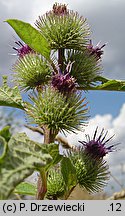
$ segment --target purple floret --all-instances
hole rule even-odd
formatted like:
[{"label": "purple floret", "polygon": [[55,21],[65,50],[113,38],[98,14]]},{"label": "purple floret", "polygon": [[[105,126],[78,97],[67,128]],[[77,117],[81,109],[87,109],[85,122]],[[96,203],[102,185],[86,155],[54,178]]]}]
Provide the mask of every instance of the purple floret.
[{"label": "purple floret", "polygon": [[63,73],[60,69],[59,67],[58,72],[59,73],[55,73],[54,71],[52,78],[52,82],[51,83],[53,88],[57,89],[57,90],[65,95],[71,93],[75,92],[76,90],[76,82],[75,78],[73,78],[70,74],[71,64],[70,62],[67,66],[65,71]]},{"label": "purple floret", "polygon": [[102,158],[107,154],[110,152],[114,151],[114,146],[116,145],[112,145],[108,147],[106,147],[106,143],[110,141],[114,135],[111,137],[107,139],[105,139],[107,135],[108,132],[107,131],[104,135],[104,130],[103,128],[99,136],[99,137],[96,138],[96,133],[97,135],[98,126],[95,131],[94,135],[92,139],[90,139],[89,135],[86,135],[87,141],[79,141],[84,147],[85,153],[89,154],[90,155],[94,158]]},{"label": "purple floret", "polygon": [[87,48],[90,53],[90,55],[95,55],[97,59],[97,60],[101,59],[101,57],[104,52],[102,49],[105,45],[106,47],[106,44],[104,44],[100,47],[99,48],[99,43],[94,47],[92,43],[92,40],[90,40],[90,43],[87,47]]},{"label": "purple floret", "polygon": [[31,53],[35,53],[34,52],[27,44],[23,44],[23,43],[19,41],[17,42],[16,40],[15,44],[16,44],[20,47],[16,48],[18,47],[13,47],[13,49],[17,51],[17,55],[22,58],[23,57],[27,54]]},{"label": "purple floret", "polygon": [[53,6],[53,12],[54,14],[59,16],[68,14],[67,6],[64,4],[55,3]]}]

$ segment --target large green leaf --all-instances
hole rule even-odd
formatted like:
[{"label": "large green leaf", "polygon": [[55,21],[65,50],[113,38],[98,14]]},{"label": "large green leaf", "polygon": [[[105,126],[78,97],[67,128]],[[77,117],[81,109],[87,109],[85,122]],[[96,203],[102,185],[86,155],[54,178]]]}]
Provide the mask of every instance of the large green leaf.
[{"label": "large green leaf", "polygon": [[89,86],[86,88],[81,85],[81,86],[77,88],[80,90],[100,90],[115,91],[125,91],[125,80],[113,80],[105,78],[105,77],[98,76],[92,81],[96,83],[98,83],[93,86]]},{"label": "large green leaf", "polygon": [[76,172],[75,168],[70,159],[66,157],[64,157],[61,162],[61,170],[63,177],[66,187],[68,193],[71,191],[74,186],[76,186],[77,183]]},{"label": "large green leaf", "polygon": [[41,54],[46,58],[49,59],[50,55],[50,49],[48,43],[48,41],[42,35],[42,34],[28,23],[15,19],[8,19],[6,22],[11,26],[22,40],[31,48],[35,51]]},{"label": "large green leaf", "polygon": [[7,199],[10,194],[18,184],[22,182],[25,178],[32,174],[34,170],[39,170],[43,167],[52,160],[52,157],[48,154],[44,153],[43,147],[40,144],[30,140],[25,133],[21,133],[11,137],[8,144],[8,151],[4,159],[0,165],[0,199]]},{"label": "large green leaf", "polygon": [[[53,160],[49,162],[51,163],[47,163],[47,165],[43,168],[47,171],[52,167],[57,164],[61,160],[63,156],[59,154],[59,145],[52,143],[53,144],[44,145],[43,143],[42,147],[44,148],[42,148],[45,153],[48,152],[49,152],[50,156],[51,155],[52,159]],[[28,182],[22,182],[22,183],[18,185],[14,191],[14,193],[26,195],[33,195],[33,197],[36,193],[37,189],[36,185],[32,184]]]},{"label": "large green leaf", "polygon": [[3,84],[0,88],[0,106],[8,106],[21,109],[24,109],[23,104],[23,103],[18,87],[16,86],[12,88],[10,88],[7,84],[7,76],[3,76]]}]

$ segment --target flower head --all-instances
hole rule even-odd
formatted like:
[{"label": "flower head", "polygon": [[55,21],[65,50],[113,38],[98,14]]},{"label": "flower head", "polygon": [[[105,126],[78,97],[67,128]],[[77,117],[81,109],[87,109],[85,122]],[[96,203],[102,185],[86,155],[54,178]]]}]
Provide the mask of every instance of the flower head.
[{"label": "flower head", "polygon": [[49,65],[47,61],[40,55],[36,53],[32,53],[32,52],[28,54],[23,56],[24,57],[19,58],[13,66],[13,74],[15,82],[17,82],[21,89],[27,91],[30,89],[35,89],[35,88],[39,89],[41,85],[41,87],[45,85],[50,81],[51,77],[51,70]]},{"label": "flower head", "polygon": [[101,59],[102,53],[103,55],[103,51],[102,48],[107,44],[103,44],[100,48],[99,45],[99,43],[94,47],[92,43],[92,40],[90,40],[90,43],[87,47],[87,48],[91,55],[95,55],[97,59],[97,60]]},{"label": "flower head", "polygon": [[86,18],[85,18],[72,10],[69,10],[65,4],[61,4],[55,3],[53,6],[52,10],[49,11],[43,15],[38,17],[35,24],[42,34],[46,39],[50,45],[51,49],[56,49],[56,50],[60,48],[70,49],[81,50],[87,45],[89,41],[88,37],[90,34],[90,29],[87,22]]},{"label": "flower head", "polygon": [[13,49],[17,51],[17,55],[22,58],[23,57],[27,54],[32,53],[34,53],[34,51],[26,44],[21,43],[23,42],[17,41],[14,43],[16,44],[20,47],[16,48],[18,47],[13,47]]},{"label": "flower head", "polygon": [[72,65],[73,64],[69,62],[64,72],[62,74],[62,72],[59,67],[58,72],[59,73],[55,73],[54,71],[52,78],[52,83],[51,81],[52,87],[53,87],[59,91],[60,92],[64,94],[64,95],[75,92],[76,90],[76,82],[75,78],[73,78],[70,74],[71,69]]},{"label": "flower head", "polygon": [[80,143],[84,145],[85,150],[85,154],[86,153],[90,155],[94,158],[102,158],[107,154],[110,152],[114,151],[113,147],[115,146],[113,145],[112,145],[108,147],[105,146],[107,142],[111,140],[114,135],[111,137],[105,140],[106,137],[108,132],[104,133],[104,129],[103,128],[99,136],[100,137],[96,137],[97,132],[98,128],[99,127],[97,127],[94,134],[93,139],[90,139],[89,135],[86,135],[87,141],[79,141]]},{"label": "flower head", "polygon": [[26,107],[26,111],[32,123],[38,124],[41,127],[50,129],[53,134],[57,134],[60,131],[65,131],[70,132],[68,131],[74,132],[77,130],[81,130],[81,126],[85,125],[86,121],[88,118],[87,114],[88,110],[87,106],[86,108],[85,98],[82,98],[80,93],[78,94],[73,94],[69,97],[68,98],[57,91],[50,86],[48,88],[47,85],[44,89],[37,94],[34,91],[34,94],[30,96],[30,99],[31,103],[27,103],[25,107]]}]

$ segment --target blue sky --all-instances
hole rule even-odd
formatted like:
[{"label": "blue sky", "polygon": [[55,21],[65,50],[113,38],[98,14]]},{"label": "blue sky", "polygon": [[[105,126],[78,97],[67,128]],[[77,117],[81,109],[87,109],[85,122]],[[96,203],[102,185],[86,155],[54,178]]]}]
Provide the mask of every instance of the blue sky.
[{"label": "blue sky", "polygon": [[[69,8],[79,12],[82,15],[86,17],[91,28],[92,33],[91,37],[95,46],[101,39],[102,43],[109,42],[104,48],[104,54],[102,60],[103,71],[103,75],[108,78],[115,79],[120,79],[125,80],[125,30],[124,26],[125,20],[125,0],[108,0],[108,2],[104,0],[76,0],[78,1],[70,0],[63,0],[58,2],[60,2],[68,4]],[[123,150],[112,156],[108,158],[111,165],[111,169],[117,177],[121,176],[120,171],[120,163],[124,163],[124,158],[125,153],[124,146],[125,137],[124,133],[125,129],[125,92],[94,91],[89,91],[91,92],[83,93],[89,102],[88,106],[90,106],[90,114],[91,118],[90,125],[87,130],[89,133],[93,133],[94,129],[98,124],[102,130],[102,126],[108,130],[110,134],[116,134],[116,138],[114,142],[121,141]],[[14,52],[9,45],[14,45],[14,41],[16,36],[13,30],[5,23],[3,21],[10,18],[16,18],[33,24],[40,14],[44,14],[45,12],[50,10],[52,6],[55,1],[51,0],[42,1],[40,0],[30,1],[32,0],[6,0],[0,0],[0,27],[1,31],[0,36],[0,81],[3,74],[7,74],[10,80],[11,69],[16,59],[15,56],[8,54]],[[74,135],[71,135],[69,140],[74,141]],[[121,188],[116,185],[117,191]],[[24,114],[20,113],[21,119]],[[79,138],[83,135],[79,134]],[[112,181],[111,185],[115,183]]]},{"label": "blue sky", "polygon": [[89,103],[88,105],[90,106],[90,116],[93,117],[97,114],[103,115],[107,113],[111,113],[113,117],[116,117],[119,113],[120,109],[122,105],[125,101],[125,92],[120,92],[102,91],[88,91],[90,92],[86,93],[86,96]]}]

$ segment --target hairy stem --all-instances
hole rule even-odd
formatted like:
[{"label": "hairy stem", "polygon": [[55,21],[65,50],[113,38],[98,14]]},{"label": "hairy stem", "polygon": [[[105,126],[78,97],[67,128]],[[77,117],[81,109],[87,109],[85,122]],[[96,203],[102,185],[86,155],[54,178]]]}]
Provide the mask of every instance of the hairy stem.
[{"label": "hairy stem", "polygon": [[58,64],[61,70],[63,71],[64,61],[64,48],[60,48],[59,50],[58,48]]},{"label": "hairy stem", "polygon": [[[37,188],[37,199],[39,200],[43,200],[47,191],[47,172],[43,169],[40,171],[40,175],[38,179]],[[46,127],[44,127],[44,144],[46,144],[53,143],[55,139],[56,133],[52,132],[52,130],[51,130]]]},{"label": "hairy stem", "polygon": [[37,188],[37,200],[43,200],[47,191],[47,174],[43,168],[40,172],[40,175],[38,179]]},{"label": "hairy stem", "polygon": [[53,143],[57,134],[58,133],[51,131],[53,130],[46,128],[48,127],[44,127],[44,144],[46,144]]}]

